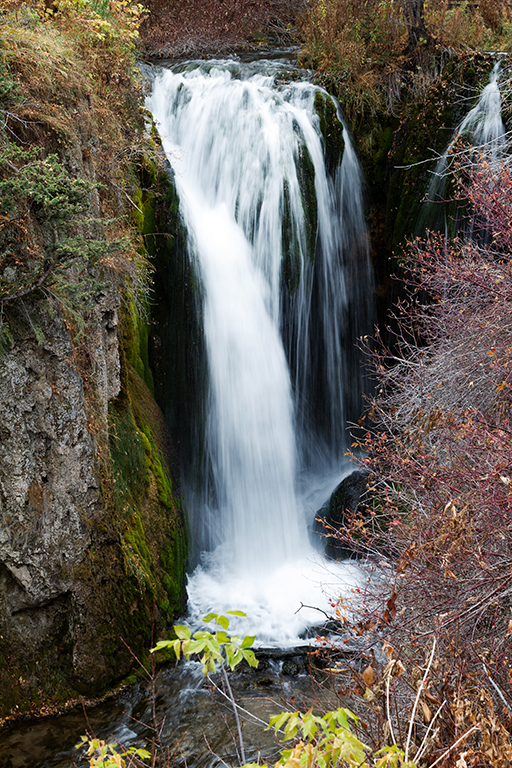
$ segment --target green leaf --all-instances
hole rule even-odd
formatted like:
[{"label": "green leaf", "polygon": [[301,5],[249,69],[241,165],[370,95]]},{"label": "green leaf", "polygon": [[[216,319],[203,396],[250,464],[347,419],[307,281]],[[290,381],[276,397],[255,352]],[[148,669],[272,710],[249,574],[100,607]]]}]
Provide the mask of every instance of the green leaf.
[{"label": "green leaf", "polygon": [[332,713],[335,717],[339,725],[346,729],[346,730],[350,730],[350,726],[348,722],[349,719],[353,720],[357,724],[359,718],[353,713],[349,710],[345,708],[340,708]]},{"label": "green leaf", "polygon": [[293,739],[297,733],[298,727],[301,723],[301,721],[298,713],[293,713],[290,717],[285,727],[285,732],[284,737],[286,740]]},{"label": "green leaf", "polygon": [[226,663],[229,669],[233,669],[233,667],[234,647],[230,644],[226,644],[224,649],[226,654]]},{"label": "green leaf", "polygon": [[259,664],[259,661],[252,650],[241,650],[242,655],[249,665],[249,666],[253,668],[257,668]]},{"label": "green leaf", "polygon": [[150,653],[152,653],[161,650],[165,648],[173,647],[174,645],[174,641],[170,640],[161,640],[157,642],[156,646],[150,649]]},{"label": "green leaf", "polygon": [[212,656],[218,660],[222,662],[223,661],[223,657],[221,652],[221,648],[220,644],[216,641],[213,636],[206,639],[205,642],[205,646]]},{"label": "green leaf", "polygon": [[240,656],[239,661],[241,660],[240,651],[233,643],[229,643],[224,646],[224,650],[226,654],[226,661],[229,667],[232,669],[235,667],[238,662],[236,660],[238,656]]},{"label": "green leaf", "polygon": [[152,754],[148,751],[144,749],[140,748],[130,747],[125,754],[133,754],[142,759],[150,759]]},{"label": "green leaf", "polygon": [[302,728],[303,735],[307,738],[311,740],[315,735],[318,729],[317,718],[314,717],[310,711],[303,717]]},{"label": "green leaf", "polygon": [[188,648],[188,653],[192,655],[193,654],[198,654],[203,651],[207,644],[207,639],[197,639],[191,641]]},{"label": "green leaf", "polygon": [[210,612],[202,618],[202,622],[208,623],[212,621],[217,619],[218,615],[217,613],[211,612]]},{"label": "green leaf", "polygon": [[248,648],[253,645],[253,644],[255,640],[256,636],[245,636],[240,646],[240,648],[245,649],[243,648]]},{"label": "green leaf", "polygon": [[273,727],[276,732],[281,729],[284,724],[293,713],[287,712],[283,712],[278,715],[272,716],[269,721],[269,729]]},{"label": "green leaf", "polygon": [[230,615],[233,615],[241,617],[247,617],[247,614],[241,611],[237,610],[233,610],[225,612]]},{"label": "green leaf", "polygon": [[184,625],[174,625],[174,630],[178,638],[183,640],[191,638],[191,632],[190,628]]},{"label": "green leaf", "polygon": [[285,765],[289,760],[291,756],[292,752],[292,750],[282,750],[281,752],[281,756],[282,756],[277,765]]},{"label": "green leaf", "polygon": [[227,630],[229,626],[229,620],[226,616],[218,615],[217,620],[218,624],[225,630]]}]

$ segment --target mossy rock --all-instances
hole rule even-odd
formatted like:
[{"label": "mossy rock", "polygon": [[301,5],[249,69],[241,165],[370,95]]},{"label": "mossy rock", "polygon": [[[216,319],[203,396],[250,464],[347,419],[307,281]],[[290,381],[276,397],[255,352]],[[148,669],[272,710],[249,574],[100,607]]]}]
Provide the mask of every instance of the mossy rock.
[{"label": "mossy rock", "polygon": [[388,196],[387,226],[391,236],[392,247],[396,254],[401,252],[405,242],[418,234],[423,203],[438,157],[442,155],[449,143],[457,126],[473,104],[467,96],[472,93],[475,101],[487,82],[493,65],[491,56],[467,56],[451,62],[445,68],[440,78],[428,89],[423,98],[410,106],[399,128],[395,131],[393,145],[388,153],[394,167],[390,174]]}]

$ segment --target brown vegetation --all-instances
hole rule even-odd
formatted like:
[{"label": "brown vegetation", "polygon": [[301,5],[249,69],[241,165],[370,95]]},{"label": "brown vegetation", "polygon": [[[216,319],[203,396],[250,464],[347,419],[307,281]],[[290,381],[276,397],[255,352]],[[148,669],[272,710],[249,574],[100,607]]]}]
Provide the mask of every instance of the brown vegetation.
[{"label": "brown vegetation", "polygon": [[486,0],[475,3],[454,3],[447,0],[434,0],[423,2],[411,0],[316,0],[308,4],[297,25],[299,36],[303,44],[302,58],[305,64],[329,76],[351,121],[376,112],[398,113],[402,105],[425,93],[426,88],[440,75],[440,59],[475,50],[510,50],[512,43],[512,11],[508,2],[501,0],[492,4]]},{"label": "brown vegetation", "polygon": [[[393,657],[407,669],[423,667],[421,660],[435,637],[437,648],[423,696],[423,732],[437,708],[442,707],[432,732],[428,766],[467,732],[467,737],[437,765],[508,767],[512,758],[510,731],[512,707],[512,438],[511,428],[512,346],[512,298],[510,277],[512,244],[512,175],[509,167],[473,157],[459,173],[458,197],[467,200],[467,223],[472,236],[449,243],[435,233],[411,243],[404,267],[409,298],[395,310],[399,331],[391,348],[369,340],[367,345],[379,383],[369,414],[372,425],[361,444],[367,456],[361,461],[369,472],[370,504],[352,518],[351,530],[338,534],[390,574],[383,592],[370,598],[365,632],[371,627],[394,648]],[[383,669],[375,693],[376,700],[387,691]],[[397,688],[403,687],[418,687],[407,675]]]},{"label": "brown vegetation", "polygon": [[197,56],[241,48],[248,44],[266,43],[270,37],[275,41],[289,43],[292,24],[304,0],[192,0],[186,4],[164,0],[143,0],[149,13],[141,29],[141,36],[148,56]]}]

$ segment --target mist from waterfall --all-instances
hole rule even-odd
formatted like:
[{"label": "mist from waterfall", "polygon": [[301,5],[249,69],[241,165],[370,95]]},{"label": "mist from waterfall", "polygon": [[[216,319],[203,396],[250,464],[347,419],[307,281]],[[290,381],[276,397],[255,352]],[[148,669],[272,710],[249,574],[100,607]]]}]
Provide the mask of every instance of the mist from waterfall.
[{"label": "mist from waterfall", "polygon": [[363,386],[354,342],[372,323],[372,289],[360,170],[347,129],[343,128],[344,152],[334,170],[326,168],[325,143],[314,101],[331,98],[307,81],[276,84],[279,66],[268,63],[245,65],[232,61],[189,64],[176,70],[163,70],[155,79],[148,105],[156,120],[166,154],[172,164],[181,213],[188,232],[188,248],[200,286],[209,386],[200,479],[188,481],[187,503],[198,564],[188,583],[191,617],[213,610],[243,609],[248,613],[260,638],[281,643],[292,642],[305,627],[322,617],[315,611],[295,613],[302,603],[326,608],[325,581],[353,585],[356,577],[351,567],[329,564],[330,573],[310,542],[308,528],[315,512],[346,469],[343,458],[346,416],[359,406]]}]

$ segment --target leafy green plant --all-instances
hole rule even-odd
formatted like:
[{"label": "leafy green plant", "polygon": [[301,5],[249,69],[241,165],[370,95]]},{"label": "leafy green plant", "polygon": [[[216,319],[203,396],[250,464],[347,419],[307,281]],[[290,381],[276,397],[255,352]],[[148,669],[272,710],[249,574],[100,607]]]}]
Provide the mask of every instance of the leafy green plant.
[{"label": "leafy green plant", "polygon": [[[174,630],[177,636],[176,640],[163,640],[158,642],[151,652],[168,648],[172,648],[178,660],[182,654],[188,660],[193,655],[199,655],[205,677],[209,672],[216,673],[218,663],[223,670],[226,666],[232,671],[243,659],[252,667],[258,667],[258,661],[250,647],[254,642],[256,636],[246,636],[242,639],[235,635],[230,637],[227,633],[230,621],[226,616],[211,612],[202,618],[203,622],[207,623],[215,621],[222,629],[214,633],[204,630],[198,630],[192,635],[190,628],[185,625],[175,625]],[[245,618],[246,614],[240,611],[227,611],[228,614]]]},{"label": "leafy green plant", "polygon": [[86,756],[89,760],[90,768],[121,768],[127,765],[125,758],[129,758],[129,764],[133,764],[132,761],[135,757],[141,760],[151,758],[151,754],[146,750],[132,747],[118,751],[118,742],[105,743],[105,741],[87,736],[83,736],[81,742],[75,746],[77,750],[87,744],[87,749]]},{"label": "leafy green plant", "polygon": [[[255,636],[248,636],[241,638],[235,635],[231,636],[227,635],[230,619],[226,616],[212,612],[203,617],[203,622],[207,623],[215,621],[221,629],[214,633],[204,630],[199,630],[194,633],[185,625],[174,625],[176,639],[158,641],[151,653],[171,649],[178,660],[183,656],[189,660],[192,656],[199,656],[205,677],[217,671],[218,664],[228,691],[228,697],[232,705],[238,730],[239,746],[238,754],[241,762],[245,763],[245,757],[241,727],[237,707],[225,668],[233,670],[244,660],[252,667],[258,667],[258,661],[249,646],[253,644]],[[76,745],[77,749],[87,745],[86,757],[91,768],[113,768],[127,765],[125,758],[129,760],[128,765],[134,764],[132,760],[137,759],[137,765],[141,765],[141,760],[151,758],[153,766],[157,751],[160,751],[161,765],[168,765],[174,753],[164,755],[164,749],[160,741],[161,729],[157,720],[155,707],[156,695],[155,685],[157,677],[152,658],[151,673],[144,666],[150,686],[153,703],[153,728],[149,727],[154,733],[152,753],[145,750],[132,748],[119,750],[116,742],[108,743],[85,735],[81,742]],[[246,617],[245,613],[236,610],[227,612],[231,616]],[[220,690],[210,678],[208,678],[214,688]]]},{"label": "leafy green plant", "polygon": [[[237,751],[239,758],[245,764],[245,753],[240,720],[237,706],[229,680],[226,667],[233,671],[243,659],[253,668],[257,667],[259,663],[250,647],[254,642],[256,636],[245,636],[243,639],[235,635],[231,636],[227,634],[230,621],[227,616],[211,612],[201,619],[206,623],[214,621],[222,628],[214,633],[204,630],[198,630],[192,635],[190,628],[185,625],[175,625],[174,630],[177,636],[175,640],[161,640],[150,652],[171,648],[174,652],[178,660],[182,654],[187,660],[193,655],[199,656],[205,677],[210,673],[216,673],[218,664],[228,693],[227,697],[231,703],[237,727],[239,747]],[[243,612],[234,610],[226,613],[234,616],[243,617],[247,615]],[[215,689],[220,690],[210,678],[209,679]]]},{"label": "leafy green plant", "polygon": [[[298,738],[298,742],[292,747],[281,750],[281,756],[275,768],[354,768],[416,768],[415,763],[406,759],[405,752],[395,745],[384,747],[368,755],[370,747],[362,742],[352,731],[349,720],[357,726],[359,718],[348,709],[340,708],[320,716],[314,715],[311,710],[304,714],[297,712],[284,712],[270,718],[269,728],[274,728],[275,732],[283,734],[283,742]],[[256,768],[256,763],[244,765],[244,768]]]}]

